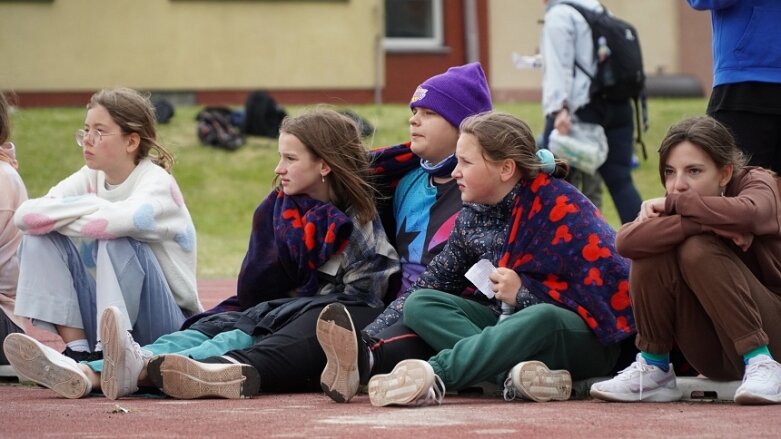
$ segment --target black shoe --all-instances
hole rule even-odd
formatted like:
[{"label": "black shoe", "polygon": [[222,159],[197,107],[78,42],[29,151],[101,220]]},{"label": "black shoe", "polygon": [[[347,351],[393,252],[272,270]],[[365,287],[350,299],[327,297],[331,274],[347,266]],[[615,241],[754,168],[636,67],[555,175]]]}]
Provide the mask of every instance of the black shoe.
[{"label": "black shoe", "polygon": [[66,347],[65,351],[62,352],[62,354],[78,362],[88,362],[95,361],[103,359],[103,352],[101,351],[92,352],[76,351],[72,350],[70,347]]},{"label": "black shoe", "polygon": [[377,341],[363,331],[360,331],[357,341],[358,345],[358,369],[360,378],[359,381],[361,386],[367,386],[372,374],[374,368],[370,368],[370,362],[369,358],[371,354],[370,346],[373,346]]}]

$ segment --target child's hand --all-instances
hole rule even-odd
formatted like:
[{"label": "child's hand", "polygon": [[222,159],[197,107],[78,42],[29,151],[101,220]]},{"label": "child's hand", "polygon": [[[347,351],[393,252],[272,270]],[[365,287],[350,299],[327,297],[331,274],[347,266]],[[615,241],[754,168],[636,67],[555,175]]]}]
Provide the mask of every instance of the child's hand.
[{"label": "child's hand", "polygon": [[517,294],[521,287],[522,283],[520,278],[516,272],[510,269],[503,267],[499,267],[494,272],[489,275],[489,279],[493,284],[492,288],[495,293],[495,298],[514,307],[516,304]]},{"label": "child's hand", "polygon": [[637,218],[640,222],[644,221],[650,218],[660,217],[664,212],[665,207],[666,199],[665,197],[660,197],[647,200],[642,202],[640,211]]},{"label": "child's hand", "polygon": [[560,134],[564,135],[568,135],[571,128],[571,116],[568,109],[564,108],[556,114],[554,121],[554,127]]},{"label": "child's hand", "polygon": [[710,226],[703,226],[703,230],[711,232],[719,236],[730,240],[743,251],[746,252],[751,246],[753,242],[754,236],[752,233],[736,232],[717,228]]}]

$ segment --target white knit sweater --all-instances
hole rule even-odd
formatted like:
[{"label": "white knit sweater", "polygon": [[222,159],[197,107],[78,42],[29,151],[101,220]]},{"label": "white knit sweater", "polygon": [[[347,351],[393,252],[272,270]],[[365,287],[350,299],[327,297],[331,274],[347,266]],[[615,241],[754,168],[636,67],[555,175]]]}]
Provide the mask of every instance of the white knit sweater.
[{"label": "white knit sweater", "polygon": [[198,312],[202,310],[197,294],[196,275],[196,237],[193,222],[174,177],[149,159],[143,159],[124,182],[108,191],[104,172],[92,170],[85,166],[53,187],[44,197],[28,200],[19,207],[14,218],[16,224],[25,234],[44,234],[56,231],[75,240],[103,240],[128,237],[147,243],[155,255],[178,305],[187,311]]}]

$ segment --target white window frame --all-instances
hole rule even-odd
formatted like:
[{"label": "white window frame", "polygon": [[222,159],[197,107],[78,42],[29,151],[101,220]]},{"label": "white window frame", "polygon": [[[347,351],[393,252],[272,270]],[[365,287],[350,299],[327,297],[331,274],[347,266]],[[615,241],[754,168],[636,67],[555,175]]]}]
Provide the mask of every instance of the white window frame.
[{"label": "white window frame", "polygon": [[[442,0],[431,0],[431,4],[432,8],[431,13],[432,18],[433,36],[426,38],[400,38],[396,37],[392,38],[386,36],[383,40],[383,45],[386,50],[401,50],[405,51],[412,50],[424,50],[441,49],[444,44],[443,19],[443,11]],[[387,0],[383,3],[386,5],[393,2],[393,0]]]}]

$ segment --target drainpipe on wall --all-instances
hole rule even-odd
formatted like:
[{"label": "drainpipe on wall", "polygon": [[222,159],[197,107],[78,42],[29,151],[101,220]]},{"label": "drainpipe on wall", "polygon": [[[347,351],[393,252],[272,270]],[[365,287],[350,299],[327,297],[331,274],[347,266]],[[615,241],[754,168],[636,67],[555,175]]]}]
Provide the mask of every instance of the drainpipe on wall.
[{"label": "drainpipe on wall", "polygon": [[375,42],[374,46],[375,56],[374,93],[374,104],[379,107],[382,103],[382,82],[385,52],[383,44],[384,28],[384,18],[383,20],[384,5],[382,1],[375,2],[374,12],[374,16],[377,24],[376,28],[378,30],[375,36]]},{"label": "drainpipe on wall", "polygon": [[467,63],[476,62],[480,61],[479,46],[479,39],[477,15],[477,9],[476,0],[463,0],[464,19],[465,39],[465,55]]}]

